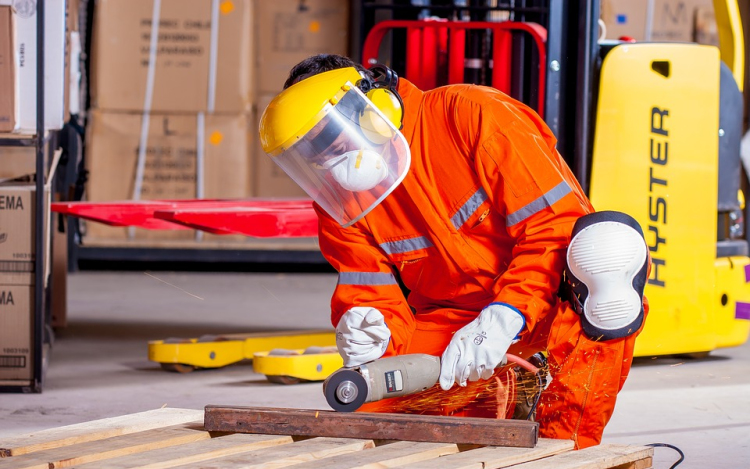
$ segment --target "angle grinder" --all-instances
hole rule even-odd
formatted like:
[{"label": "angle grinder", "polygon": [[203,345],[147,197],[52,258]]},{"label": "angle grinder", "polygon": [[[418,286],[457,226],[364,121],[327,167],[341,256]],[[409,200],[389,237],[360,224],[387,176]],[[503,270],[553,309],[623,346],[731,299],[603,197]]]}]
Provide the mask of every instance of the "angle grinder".
[{"label": "angle grinder", "polygon": [[355,367],[342,368],[330,375],[323,383],[324,394],[329,404],[335,411],[344,412],[353,412],[365,403],[377,401],[386,398],[402,396],[425,390],[433,386],[438,380],[440,373],[440,358],[425,354],[410,354],[406,355],[383,358]]},{"label": "angle grinder", "polygon": [[[340,412],[353,412],[365,403],[378,401],[382,399],[403,396],[427,390],[436,384],[440,375],[440,357],[424,354],[409,354],[405,355],[382,358],[359,366],[339,369],[328,377],[323,384],[324,394],[328,403],[333,410]],[[528,362],[513,355],[506,354],[507,361],[515,363],[536,374],[540,371]]]}]

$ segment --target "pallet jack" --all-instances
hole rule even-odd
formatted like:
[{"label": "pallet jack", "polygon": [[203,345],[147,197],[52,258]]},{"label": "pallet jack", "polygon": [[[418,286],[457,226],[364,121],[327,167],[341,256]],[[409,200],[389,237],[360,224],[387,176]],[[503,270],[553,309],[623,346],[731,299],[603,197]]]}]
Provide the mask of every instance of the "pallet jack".
[{"label": "pallet jack", "polygon": [[268,352],[258,352],[253,355],[253,368],[256,373],[264,374],[269,382],[280,384],[297,384],[302,382],[323,381],[343,366],[343,360],[335,345],[326,347],[313,346],[302,350],[275,349]]},{"label": "pallet jack", "polygon": [[[317,218],[310,199],[258,199],[212,200],[190,200],[113,201],[109,202],[68,202],[52,204],[52,211],[59,213],[113,226],[130,226],[148,229],[195,229],[215,234],[237,234],[256,237],[311,237],[317,235]],[[170,338],[148,342],[148,359],[158,363],[163,370],[185,373],[200,369],[219,368],[245,360],[252,360],[255,371],[266,375],[270,382],[289,384],[305,381],[323,380],[342,365],[342,360],[336,351],[334,331],[286,331],[275,333],[207,335],[196,338]]]},{"label": "pallet jack", "polygon": [[270,333],[208,335],[197,338],[170,338],[148,342],[148,360],[159,363],[162,369],[175,372],[186,373],[201,369],[219,368],[246,360],[252,359],[255,372],[266,375],[270,382],[289,384],[305,381],[323,380],[334,371],[342,366],[342,360],[336,350],[334,331],[289,331]]}]

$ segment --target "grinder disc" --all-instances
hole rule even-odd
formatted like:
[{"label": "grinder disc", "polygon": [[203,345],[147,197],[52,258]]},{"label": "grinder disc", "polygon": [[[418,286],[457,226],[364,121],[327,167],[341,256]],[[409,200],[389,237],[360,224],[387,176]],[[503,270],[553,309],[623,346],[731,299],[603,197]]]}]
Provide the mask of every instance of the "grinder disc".
[{"label": "grinder disc", "polygon": [[368,389],[366,379],[359,373],[353,370],[348,370],[344,369],[336,372],[327,379],[324,386],[324,394],[328,403],[332,409],[338,412],[353,412],[366,402]]}]

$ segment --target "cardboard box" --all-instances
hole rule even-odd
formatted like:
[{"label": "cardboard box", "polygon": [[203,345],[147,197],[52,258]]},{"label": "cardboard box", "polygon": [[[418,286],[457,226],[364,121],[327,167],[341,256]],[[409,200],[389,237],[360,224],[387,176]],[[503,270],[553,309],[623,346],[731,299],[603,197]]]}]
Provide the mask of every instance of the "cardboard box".
[{"label": "cardboard box", "polygon": [[308,197],[306,193],[277,165],[273,161],[262,149],[258,137],[259,120],[262,113],[276,94],[265,94],[258,97],[258,111],[255,116],[253,130],[256,137],[253,147],[253,169],[255,192],[255,196],[260,197]]},{"label": "cardboard box", "polygon": [[[174,199],[215,198],[241,198],[251,196],[249,157],[251,144],[247,118],[243,115],[205,115],[202,127],[198,115],[176,114],[152,114],[148,116],[147,140],[141,145],[140,136],[144,116],[140,114],[116,113],[94,110],[88,128],[87,168],[90,172],[85,195],[89,201]],[[113,228],[97,223],[88,223],[86,237],[120,239],[128,239],[128,228]],[[135,237],[141,239],[189,239],[195,235],[191,230],[171,231],[137,230]],[[140,197],[134,197],[139,150],[143,146],[145,159]],[[201,171],[197,166],[200,149],[204,163]]]},{"label": "cardboard box", "polygon": [[[99,0],[96,5],[95,29],[92,50],[92,74],[91,93],[93,106],[108,111],[185,112],[222,112],[235,113],[250,112],[252,102],[251,75],[251,33],[250,28],[251,0],[228,0],[217,2],[210,0],[161,0],[158,23],[153,22],[154,0]],[[149,88],[149,73],[153,74],[153,85]],[[152,34],[155,45],[153,53],[151,48]],[[218,6],[218,11],[212,12],[213,5]],[[212,13],[216,15],[217,21],[212,21]],[[152,23],[159,26],[152,29]]]},{"label": "cardboard box", "polygon": [[0,282],[0,380],[29,380],[33,378],[33,339],[34,293],[34,287],[27,285],[5,285]]},{"label": "cardboard box", "polygon": [[6,147],[0,146],[0,184],[12,179],[16,179],[27,175],[34,174],[36,170],[36,146],[24,147]]},{"label": "cardboard box", "polygon": [[649,18],[649,8],[653,0],[601,0],[601,17],[605,24],[606,28],[606,39],[618,39],[624,36],[630,37],[638,41],[644,41],[647,35],[647,25]]},{"label": "cardboard box", "polygon": [[715,14],[713,8],[699,7],[695,11],[694,41],[700,44],[711,45],[719,47],[718,27],[717,26]]},{"label": "cardboard box", "polygon": [[695,16],[697,7],[708,5],[713,10],[712,0],[655,0],[653,8],[653,23],[650,40],[654,41],[673,42],[692,42],[694,39]]},{"label": "cardboard box", "polygon": [[622,36],[629,36],[638,41],[659,42],[691,42],[695,40],[696,18],[700,9],[704,10],[702,27],[709,30],[711,25],[707,24],[708,18],[705,11],[713,12],[713,5],[712,0],[601,0],[601,17],[605,24],[607,32],[605,36],[609,39],[617,39]]},{"label": "cardboard box", "polygon": [[348,55],[349,37],[349,0],[275,0],[273,1],[257,1],[255,5],[255,28],[257,41],[256,66],[258,81],[258,94],[280,92],[291,68],[301,61],[310,56],[321,53]]},{"label": "cardboard box", "polygon": [[[36,2],[19,2],[11,0],[0,0],[0,5],[13,5],[14,56],[15,78],[15,105],[16,113],[13,133],[35,134],[36,130],[37,58],[37,27]],[[64,121],[64,90],[66,82],[64,71],[65,54],[66,0],[45,0],[45,35],[44,48],[45,69],[43,79],[45,91],[45,129],[53,130],[62,128]]]},{"label": "cardboard box", "polygon": [[15,82],[14,78],[15,70],[13,58],[13,33],[11,7],[7,6],[0,6],[0,132],[11,132],[15,126]]},{"label": "cardboard box", "polygon": [[[25,177],[0,183],[0,285],[33,285],[35,281],[35,264],[36,252],[35,245],[36,221],[36,184],[32,176]],[[62,151],[58,150],[52,162],[52,169],[45,182],[44,226],[41,231],[44,237],[45,255],[45,281],[48,276],[50,264],[49,251],[50,238],[49,234],[50,202],[50,184]]]}]

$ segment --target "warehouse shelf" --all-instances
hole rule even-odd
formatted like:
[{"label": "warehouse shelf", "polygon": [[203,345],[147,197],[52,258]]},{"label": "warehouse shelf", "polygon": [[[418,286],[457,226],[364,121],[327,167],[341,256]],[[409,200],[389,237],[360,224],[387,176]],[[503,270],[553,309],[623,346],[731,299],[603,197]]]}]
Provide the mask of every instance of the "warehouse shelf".
[{"label": "warehouse shelf", "polygon": [[36,4],[36,39],[37,43],[36,60],[36,133],[32,135],[0,134],[0,146],[35,147],[36,151],[35,174],[35,219],[34,254],[33,315],[31,323],[31,347],[32,375],[30,379],[0,380],[0,392],[42,392],[45,363],[47,359],[48,348],[51,341],[51,331],[48,325],[49,291],[50,283],[45,276],[47,259],[45,255],[46,236],[45,227],[49,227],[49,223],[44,223],[44,217],[49,214],[45,209],[45,197],[39,195],[45,192],[45,175],[49,166],[46,152],[51,150],[52,145],[47,145],[52,133],[45,131],[44,118],[45,104],[44,69],[45,65],[44,42],[45,25],[44,20],[45,2],[41,1]]}]

